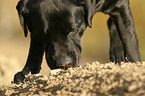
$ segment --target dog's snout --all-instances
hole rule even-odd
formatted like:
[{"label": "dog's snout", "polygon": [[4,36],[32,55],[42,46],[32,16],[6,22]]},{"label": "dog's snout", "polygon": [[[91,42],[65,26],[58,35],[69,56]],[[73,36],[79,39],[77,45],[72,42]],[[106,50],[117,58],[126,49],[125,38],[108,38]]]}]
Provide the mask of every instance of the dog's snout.
[{"label": "dog's snout", "polygon": [[72,59],[70,58],[66,58],[64,61],[64,65],[67,65],[72,64]]},{"label": "dog's snout", "polygon": [[69,57],[65,57],[67,58],[58,58],[60,59],[56,60],[56,64],[59,66],[65,66],[63,67],[67,66],[71,66],[72,64],[72,59]]}]

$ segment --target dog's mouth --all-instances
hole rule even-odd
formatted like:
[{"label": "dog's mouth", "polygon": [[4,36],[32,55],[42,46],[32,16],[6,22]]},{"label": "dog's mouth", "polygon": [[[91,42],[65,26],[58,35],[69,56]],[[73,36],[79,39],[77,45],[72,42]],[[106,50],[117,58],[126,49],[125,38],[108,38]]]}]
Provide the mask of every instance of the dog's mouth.
[{"label": "dog's mouth", "polygon": [[62,69],[66,70],[71,67],[73,67],[72,64],[68,64],[62,65],[56,64],[57,68],[58,69]]}]

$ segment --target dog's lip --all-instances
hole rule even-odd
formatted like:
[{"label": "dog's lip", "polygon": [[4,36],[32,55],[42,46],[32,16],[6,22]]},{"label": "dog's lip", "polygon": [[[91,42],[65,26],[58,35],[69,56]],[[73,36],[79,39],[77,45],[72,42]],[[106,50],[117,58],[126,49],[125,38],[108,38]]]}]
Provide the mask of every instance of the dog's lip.
[{"label": "dog's lip", "polygon": [[72,64],[66,64],[64,65],[56,64],[58,68],[65,69],[66,70],[70,67],[72,67]]}]

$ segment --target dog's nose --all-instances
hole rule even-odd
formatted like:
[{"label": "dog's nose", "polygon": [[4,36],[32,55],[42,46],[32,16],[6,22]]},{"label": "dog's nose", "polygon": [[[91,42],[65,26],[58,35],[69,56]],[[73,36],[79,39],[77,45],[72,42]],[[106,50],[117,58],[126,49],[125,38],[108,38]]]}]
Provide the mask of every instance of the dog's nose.
[{"label": "dog's nose", "polygon": [[67,66],[69,66],[67,67],[72,66],[72,59],[70,57],[66,57],[68,58],[60,59],[56,62],[58,66],[63,66],[63,67]]}]

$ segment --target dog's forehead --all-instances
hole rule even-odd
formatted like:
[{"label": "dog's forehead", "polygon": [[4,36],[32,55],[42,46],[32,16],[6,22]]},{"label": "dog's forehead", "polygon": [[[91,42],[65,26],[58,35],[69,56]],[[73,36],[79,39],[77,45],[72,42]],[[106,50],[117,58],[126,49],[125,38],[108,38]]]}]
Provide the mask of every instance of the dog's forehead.
[{"label": "dog's forehead", "polygon": [[[39,7],[43,10],[41,11],[46,11],[52,13],[57,11],[57,12],[61,11],[65,9],[66,10],[70,10],[73,8],[71,7],[77,6],[72,2],[69,1],[71,0],[43,0],[39,2],[34,5],[39,5]],[[32,3],[31,5],[33,6]]]},{"label": "dog's forehead", "polygon": [[[81,12],[79,11],[82,11],[82,8],[73,2],[73,0],[28,0],[30,1],[26,0],[23,0],[26,1],[28,1],[26,4],[25,5],[25,2],[24,3],[24,5],[28,6],[27,7],[27,9],[31,12],[29,13],[33,13],[34,16],[35,13],[39,15],[39,14],[43,16],[41,17],[45,19],[49,19],[56,18],[54,19],[60,19],[61,22],[62,18],[65,22],[67,20],[69,22],[73,22],[77,20],[73,20],[77,18],[77,14],[78,16]],[[58,20],[54,21],[56,22]]]},{"label": "dog's forehead", "polygon": [[44,18],[42,18],[48,20],[49,25],[52,29],[52,27],[56,29],[58,28],[55,27],[57,27],[59,28],[57,29],[64,28],[64,30],[68,30],[66,29],[71,28],[78,23],[80,14],[82,12],[82,8],[80,8],[80,7],[73,4],[68,5],[70,6],[64,4],[60,4],[59,6],[59,4],[55,4],[53,3],[52,5],[48,7],[48,5],[42,6],[44,7],[40,9],[42,10],[41,12],[43,13],[41,13]]},{"label": "dog's forehead", "polygon": [[46,13],[44,14],[48,14],[48,16],[52,16],[51,15],[60,17],[62,15],[64,17],[66,17],[74,15],[79,15],[76,13],[79,13],[79,11],[82,11],[82,8],[74,3],[70,0],[43,0],[45,1],[40,3],[40,8],[41,12]]},{"label": "dog's forehead", "polygon": [[[40,26],[35,28],[39,31],[41,31],[43,30],[45,35],[46,34],[52,37],[56,36],[54,37],[60,36],[58,37],[63,38],[63,36],[66,36],[75,29],[76,30],[79,28],[78,24],[79,25],[81,25],[81,21],[84,21],[82,20],[83,14],[83,8],[82,8],[73,2],[74,1],[68,0],[29,0],[28,2],[23,4],[22,9],[27,9],[28,11],[29,23],[35,22],[34,25],[38,26]],[[30,30],[32,26],[29,26]],[[27,0],[23,0],[25,1]]]}]

